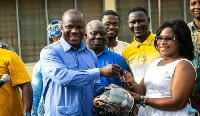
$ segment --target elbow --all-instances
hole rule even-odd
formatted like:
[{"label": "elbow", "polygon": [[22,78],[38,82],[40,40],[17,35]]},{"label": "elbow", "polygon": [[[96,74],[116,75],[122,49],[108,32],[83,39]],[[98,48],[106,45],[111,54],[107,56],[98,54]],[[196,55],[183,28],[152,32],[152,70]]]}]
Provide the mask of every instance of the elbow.
[{"label": "elbow", "polygon": [[178,110],[180,110],[184,108],[185,108],[186,104],[187,106],[187,101],[181,100],[180,100],[174,103],[175,108],[174,106],[174,108]]}]

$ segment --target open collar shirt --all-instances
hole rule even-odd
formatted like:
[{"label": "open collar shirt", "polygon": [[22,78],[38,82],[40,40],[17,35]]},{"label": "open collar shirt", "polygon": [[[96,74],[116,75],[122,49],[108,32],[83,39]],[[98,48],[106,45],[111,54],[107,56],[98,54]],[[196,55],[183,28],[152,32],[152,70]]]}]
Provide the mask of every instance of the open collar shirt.
[{"label": "open collar shirt", "polygon": [[[103,51],[98,55],[98,59],[99,63],[98,63],[100,68],[101,68],[109,64],[116,64],[120,65],[120,68],[124,70],[128,70],[128,68],[127,64],[125,60],[121,55],[111,51],[105,46]],[[112,83],[112,84],[116,84],[118,85],[122,83],[119,77],[115,78],[117,77],[110,77],[108,78],[101,76],[101,82],[102,86],[106,87],[107,86]]]},{"label": "open collar shirt", "polygon": [[143,78],[144,78],[145,74],[146,71],[148,67],[151,62],[160,57],[161,57],[160,53],[158,52],[154,46],[155,34],[154,35],[151,31],[150,34],[147,38],[143,43],[137,42],[134,36],[134,41],[128,46],[123,50],[122,55],[125,59],[133,74],[136,82],[139,83],[140,83]]},{"label": "open collar shirt", "polygon": [[43,84],[44,90],[43,94],[45,114],[43,115],[52,116],[94,116],[93,107],[93,98],[96,92],[102,87],[100,84],[100,72],[98,67],[98,63],[97,56],[90,50],[85,46],[83,42],[81,42],[80,47],[78,51],[62,38],[60,40],[44,48],[41,52],[40,57],[41,65],[41,69],[43,76]]}]

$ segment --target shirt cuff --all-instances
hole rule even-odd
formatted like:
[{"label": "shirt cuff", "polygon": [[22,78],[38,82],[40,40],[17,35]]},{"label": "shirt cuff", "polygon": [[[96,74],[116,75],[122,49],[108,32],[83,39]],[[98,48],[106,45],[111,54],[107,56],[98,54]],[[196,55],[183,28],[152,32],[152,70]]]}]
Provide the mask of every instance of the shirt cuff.
[{"label": "shirt cuff", "polygon": [[95,82],[99,82],[100,84],[100,72],[99,68],[93,68],[95,69],[90,69],[87,71],[89,74],[88,78],[89,82],[92,82],[90,83]]}]

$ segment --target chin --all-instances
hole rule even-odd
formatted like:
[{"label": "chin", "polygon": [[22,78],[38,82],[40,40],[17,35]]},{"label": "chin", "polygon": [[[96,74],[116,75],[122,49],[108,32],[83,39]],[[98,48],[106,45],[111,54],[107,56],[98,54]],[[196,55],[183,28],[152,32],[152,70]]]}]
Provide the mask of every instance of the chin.
[{"label": "chin", "polygon": [[109,39],[107,40],[111,40],[116,38],[116,36],[108,36],[107,38]]},{"label": "chin", "polygon": [[196,19],[200,21],[200,15],[199,15],[195,17]]}]

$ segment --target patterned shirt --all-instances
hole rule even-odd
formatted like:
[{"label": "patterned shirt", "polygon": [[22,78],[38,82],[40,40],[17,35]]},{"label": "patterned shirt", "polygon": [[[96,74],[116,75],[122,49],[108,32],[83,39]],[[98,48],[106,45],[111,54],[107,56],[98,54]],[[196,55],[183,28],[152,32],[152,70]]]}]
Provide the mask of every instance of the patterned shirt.
[{"label": "patterned shirt", "polygon": [[200,94],[200,31],[196,26],[193,20],[192,22],[188,23],[189,28],[190,28],[192,39],[194,46],[195,50],[194,48],[194,53],[195,57],[192,62],[195,68],[197,73],[197,77],[195,82],[196,88],[196,89]]}]

